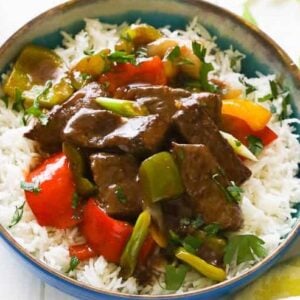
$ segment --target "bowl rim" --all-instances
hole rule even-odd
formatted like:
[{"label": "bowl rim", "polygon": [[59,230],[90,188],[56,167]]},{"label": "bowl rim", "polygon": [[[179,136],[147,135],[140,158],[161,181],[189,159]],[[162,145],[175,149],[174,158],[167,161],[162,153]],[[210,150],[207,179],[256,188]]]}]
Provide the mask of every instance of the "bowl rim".
[{"label": "bowl rim", "polygon": [[[38,268],[56,278],[59,279],[72,286],[104,296],[138,299],[177,299],[189,296],[197,296],[232,286],[238,282],[253,275],[264,266],[269,268],[272,267],[267,265],[280,256],[283,252],[300,234],[300,216],[294,226],[282,243],[269,255],[242,274],[213,285],[203,288],[178,294],[173,293],[171,294],[147,295],[136,295],[120,292],[116,292],[94,287],[88,284],[83,283],[53,269],[45,263],[41,261],[30,253],[14,239],[10,232],[0,223],[0,235],[17,253],[23,257],[36,268]],[[241,17],[222,7],[208,2],[204,0],[170,0],[170,2],[182,2],[194,6],[201,5],[222,14],[261,39],[262,42],[274,52],[276,56],[288,69],[293,79],[294,84],[300,89],[300,71],[296,65],[286,52],[270,37],[256,26]],[[38,15],[27,22],[7,39],[0,47],[0,56],[13,45],[15,41],[25,33],[30,30],[30,28],[44,19],[55,15],[63,11],[86,4],[90,4],[105,0],[70,0],[66,2],[55,6]]]}]

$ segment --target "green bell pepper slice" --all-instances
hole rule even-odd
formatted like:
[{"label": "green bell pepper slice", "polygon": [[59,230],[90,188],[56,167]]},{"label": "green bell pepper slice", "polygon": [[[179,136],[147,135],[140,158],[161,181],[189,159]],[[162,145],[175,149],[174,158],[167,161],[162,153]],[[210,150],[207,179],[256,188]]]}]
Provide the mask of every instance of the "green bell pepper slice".
[{"label": "green bell pepper slice", "polygon": [[139,170],[139,174],[141,182],[145,196],[146,203],[154,203],[161,200],[175,198],[179,196],[184,192],[184,188],[180,174],[177,166],[172,156],[169,152],[160,152],[150,157],[143,161],[141,165]]},{"label": "green bell pepper slice", "polygon": [[149,211],[145,209],[139,216],[136,222],[131,236],[122,254],[120,262],[121,270],[121,276],[126,279],[133,275],[138,259],[138,256],[146,238],[148,234],[151,221],[151,216]]},{"label": "green bell pepper slice", "polygon": [[90,196],[95,193],[96,189],[95,185],[88,179],[84,176],[86,172],[86,166],[80,150],[68,143],[63,143],[63,151],[69,161],[75,184],[76,190],[79,195],[83,197],[87,197]]},{"label": "green bell pepper slice", "polygon": [[25,101],[25,106],[30,106],[45,88],[47,82],[51,81],[52,83],[48,93],[39,98],[40,107],[45,108],[49,108],[66,100],[72,94],[74,90],[68,77],[62,59],[53,51],[43,47],[32,45],[27,45],[22,51],[14,65],[12,70],[4,84],[4,92],[13,99],[15,98],[17,90],[21,91]]},{"label": "green bell pepper slice", "polygon": [[123,100],[116,99],[104,97],[99,97],[94,100],[100,105],[100,106],[112,112],[120,115],[126,117],[131,117],[148,115],[149,113],[146,107],[138,104],[135,101]]}]

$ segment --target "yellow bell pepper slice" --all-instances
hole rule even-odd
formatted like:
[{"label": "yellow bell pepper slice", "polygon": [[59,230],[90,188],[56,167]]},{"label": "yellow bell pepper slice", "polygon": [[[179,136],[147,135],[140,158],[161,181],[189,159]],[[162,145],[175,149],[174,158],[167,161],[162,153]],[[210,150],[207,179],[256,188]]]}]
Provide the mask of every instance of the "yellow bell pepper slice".
[{"label": "yellow bell pepper slice", "polygon": [[181,247],[176,251],[175,255],[179,260],[183,261],[188,264],[202,274],[207,277],[213,280],[218,281],[224,281],[226,278],[226,272],[221,268],[219,268],[208,263],[199,257],[196,256],[190,253],[183,248]]},{"label": "yellow bell pepper slice", "polygon": [[267,124],[272,116],[271,112],[262,106],[251,101],[242,99],[230,99],[222,101],[222,115],[228,115],[236,117],[245,121],[253,131],[258,131],[263,129]]},{"label": "yellow bell pepper slice", "polygon": [[67,76],[67,74],[61,59],[54,51],[46,48],[34,45],[27,45],[22,51],[13,67],[13,68],[4,85],[4,92],[9,96],[14,99],[16,94],[16,90],[22,92],[25,99],[25,105],[29,106],[33,103],[34,99],[38,97],[45,88],[47,82],[51,81],[52,83],[47,96],[40,97],[39,101],[40,106],[43,107],[49,108],[66,100],[73,92],[73,88],[70,81]]}]

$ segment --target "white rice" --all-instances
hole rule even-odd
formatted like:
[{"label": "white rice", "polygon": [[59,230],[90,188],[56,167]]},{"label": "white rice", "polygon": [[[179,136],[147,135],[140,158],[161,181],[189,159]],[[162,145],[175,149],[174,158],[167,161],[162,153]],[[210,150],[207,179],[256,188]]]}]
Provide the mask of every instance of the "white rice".
[{"label": "white rice", "polygon": [[[276,115],[269,125],[279,136],[277,140],[263,150],[257,162],[247,163],[253,174],[243,187],[245,191],[241,204],[245,224],[239,233],[247,233],[256,234],[264,240],[268,253],[272,253],[290,231],[296,221],[291,217],[292,207],[295,203],[300,202],[300,182],[299,178],[294,177],[297,173],[300,154],[300,146],[290,124],[294,120],[276,121]],[[21,116],[17,113],[8,108],[1,102],[0,109],[0,221],[6,228],[9,224],[16,208],[24,202],[24,193],[20,186],[24,173],[28,171],[32,160],[38,158],[38,154],[34,150],[34,143],[24,138],[23,134],[26,128],[21,126]],[[28,206],[25,205],[23,218],[18,224],[9,230],[11,234],[26,250],[57,271],[64,272],[68,269],[70,259],[67,246],[84,242],[77,229],[59,230],[39,226]],[[70,276],[95,287],[133,294],[162,294],[169,293],[163,287],[163,275],[151,286],[139,286],[134,278],[124,281],[118,276],[120,268],[113,264],[106,262],[102,256],[81,263],[75,271],[71,272]],[[175,38],[181,38],[193,40],[200,38],[207,48],[208,60],[212,62],[215,68],[214,74],[234,87],[242,89],[245,95],[245,87],[238,81],[242,54],[232,49],[221,52],[217,47],[215,39],[194,19],[185,31],[179,30],[172,32],[167,28],[162,29],[165,35]],[[125,24],[119,27],[101,23],[97,20],[86,19],[86,29],[73,37],[63,32],[63,47],[55,49],[69,67],[81,57],[84,50],[93,48],[97,51],[103,48],[113,48],[118,38],[119,31]],[[193,271],[189,271],[184,284],[177,293],[188,291],[212,285],[213,281],[206,278]],[[249,79],[250,83],[256,86],[257,91],[247,96],[255,102],[260,97],[270,93],[269,80],[274,79],[273,75]],[[255,262],[251,262],[227,269],[229,278],[246,271]],[[273,102],[280,114],[282,98],[281,96]],[[238,59],[233,71],[229,65],[233,57]],[[270,106],[271,102],[267,102],[263,105]],[[210,55],[213,49],[215,55]]]}]

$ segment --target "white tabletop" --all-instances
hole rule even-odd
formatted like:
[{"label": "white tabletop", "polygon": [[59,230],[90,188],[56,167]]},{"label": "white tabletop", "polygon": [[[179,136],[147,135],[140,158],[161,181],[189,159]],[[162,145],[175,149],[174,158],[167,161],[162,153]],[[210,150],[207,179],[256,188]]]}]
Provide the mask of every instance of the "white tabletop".
[{"label": "white tabletop", "polygon": [[[251,2],[251,9],[259,27],[268,33],[279,45],[285,49],[298,65],[300,62],[300,0],[257,0]],[[33,275],[21,264],[16,259],[4,245],[0,242],[0,299],[7,300],[59,300],[61,299],[68,300],[75,299],[41,282],[38,278]],[[26,22],[36,15],[57,4],[65,2],[67,0],[7,0],[9,1],[0,0],[0,45],[15,31]],[[242,15],[242,0],[209,0]]]}]

